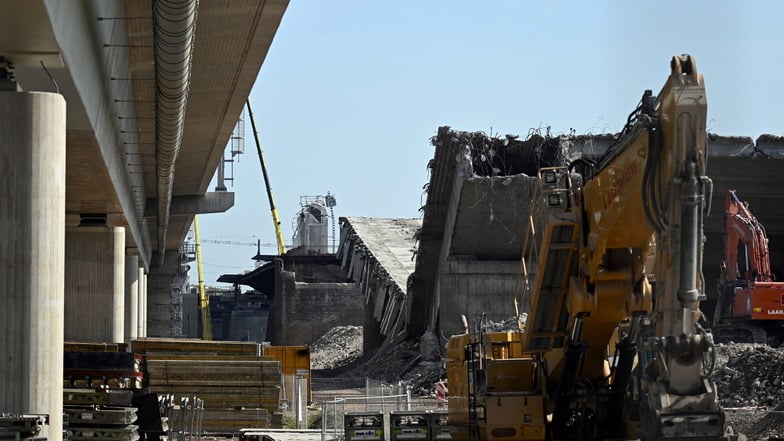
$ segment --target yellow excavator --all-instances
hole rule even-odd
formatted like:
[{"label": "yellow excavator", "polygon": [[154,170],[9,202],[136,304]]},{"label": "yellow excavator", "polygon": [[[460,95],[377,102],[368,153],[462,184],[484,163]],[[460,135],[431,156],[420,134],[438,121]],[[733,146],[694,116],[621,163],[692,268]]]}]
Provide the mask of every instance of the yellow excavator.
[{"label": "yellow excavator", "polygon": [[615,141],[598,160],[580,159],[566,166],[540,169],[531,209],[538,245],[534,279],[523,303],[527,316],[523,330],[504,332],[469,332],[452,337],[448,344],[449,421],[454,440],[591,440],[620,439],[705,441],[731,439],[710,375],[715,358],[711,336],[702,328],[699,302],[703,297],[702,261],[703,243],[703,218],[707,213],[712,185],[706,174],[706,96],[703,80],[691,55],[673,57],[669,77],[658,96],[647,90]]}]

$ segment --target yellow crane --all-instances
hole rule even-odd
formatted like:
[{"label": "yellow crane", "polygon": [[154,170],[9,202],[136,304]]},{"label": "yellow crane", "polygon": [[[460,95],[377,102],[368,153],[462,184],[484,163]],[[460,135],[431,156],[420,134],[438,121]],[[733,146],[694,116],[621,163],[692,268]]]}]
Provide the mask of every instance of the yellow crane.
[{"label": "yellow crane", "polygon": [[267,194],[274,225],[276,235],[278,250],[278,254],[283,255],[286,251],[278,213],[275,205],[267,171],[256,125],[249,99],[245,101],[254,134],[254,138],[261,166]]},{"label": "yellow crane", "polygon": [[200,241],[198,220],[198,216],[194,214],[193,226],[194,230],[195,246],[197,264],[199,293],[199,308],[201,313],[202,333],[202,340],[212,340],[212,336],[211,319],[209,305],[209,298],[206,293],[205,289]]}]

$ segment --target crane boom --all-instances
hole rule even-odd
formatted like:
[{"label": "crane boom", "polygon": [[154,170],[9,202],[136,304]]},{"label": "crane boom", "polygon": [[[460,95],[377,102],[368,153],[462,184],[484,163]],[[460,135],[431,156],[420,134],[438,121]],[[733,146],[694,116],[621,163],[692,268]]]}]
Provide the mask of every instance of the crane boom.
[{"label": "crane boom", "polygon": [[267,171],[260,141],[257,129],[249,98],[246,103],[252,127],[254,134],[254,138],[265,184],[267,194],[274,225],[278,249],[278,254],[282,255],[286,253],[281,227],[281,225],[277,209],[275,205]]},{"label": "crane boom", "polygon": [[202,340],[212,340],[211,317],[209,307],[209,298],[206,294],[204,282],[202,258],[199,232],[198,215],[194,215],[193,225],[194,231],[195,245],[198,275],[199,295],[199,308],[201,313],[202,333]]}]

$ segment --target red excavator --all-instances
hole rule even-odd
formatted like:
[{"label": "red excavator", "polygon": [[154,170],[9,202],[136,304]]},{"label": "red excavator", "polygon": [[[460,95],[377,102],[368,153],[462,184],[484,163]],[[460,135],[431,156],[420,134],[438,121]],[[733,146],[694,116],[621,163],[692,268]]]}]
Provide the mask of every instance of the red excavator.
[{"label": "red excavator", "polygon": [[767,235],[764,227],[750,211],[747,203],[741,201],[734,190],[728,190],[725,208],[725,248],[720,277],[718,281],[718,298],[714,315],[712,331],[716,342],[757,343],[767,344],[776,347],[784,343],[784,282],[776,282],[771,271]]}]

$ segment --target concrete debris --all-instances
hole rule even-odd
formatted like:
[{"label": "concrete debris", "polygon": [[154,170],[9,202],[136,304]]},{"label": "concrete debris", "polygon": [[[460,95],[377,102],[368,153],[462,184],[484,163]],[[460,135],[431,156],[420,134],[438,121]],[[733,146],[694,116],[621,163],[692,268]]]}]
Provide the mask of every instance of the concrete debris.
[{"label": "concrete debris", "polygon": [[728,424],[737,432],[744,433],[750,441],[777,439],[784,436],[784,352],[764,345],[740,344],[717,344],[716,349],[716,364],[711,378],[716,384],[721,403],[726,411]]},{"label": "concrete debris", "polygon": [[311,368],[315,370],[332,370],[348,366],[360,359],[363,352],[362,344],[363,340],[363,329],[359,326],[340,326],[331,329],[311,345]]},{"label": "concrete debris", "polygon": [[437,361],[441,357],[441,353],[439,341],[434,331],[429,330],[425,332],[420,339],[420,352],[425,360],[430,361]]},{"label": "concrete debris", "polygon": [[401,382],[408,384],[411,388],[412,394],[422,396],[429,396],[433,394],[437,382],[446,378],[445,360],[441,357],[435,361],[426,361],[420,353],[420,345],[418,341],[411,339],[402,342],[393,349],[382,353],[371,354],[367,361],[363,363],[353,371],[353,376],[364,376],[390,384]]},{"label": "concrete debris", "polygon": [[569,137],[555,136],[551,134],[548,127],[543,134],[541,129],[532,129],[524,140],[515,135],[507,135],[503,138],[489,136],[482,132],[474,132],[454,131],[447,127],[440,127],[437,136],[432,138],[431,142],[434,146],[444,148],[448,145],[458,145],[463,146],[461,159],[471,166],[466,172],[470,175],[486,177],[524,173],[530,176],[535,176],[539,168],[545,166],[562,165],[568,162],[567,158],[568,150],[565,142]]},{"label": "concrete debris", "polygon": [[362,354],[363,328],[356,326],[341,326],[332,329],[311,345],[311,365],[314,370],[333,371],[327,375],[335,375],[341,379],[338,383],[347,388],[364,386],[366,377],[389,384],[394,384],[402,381],[411,386],[412,393],[416,395],[431,395],[438,381],[446,378],[444,361],[439,352],[436,361],[426,361],[420,353],[419,341],[408,339],[387,351]]}]

